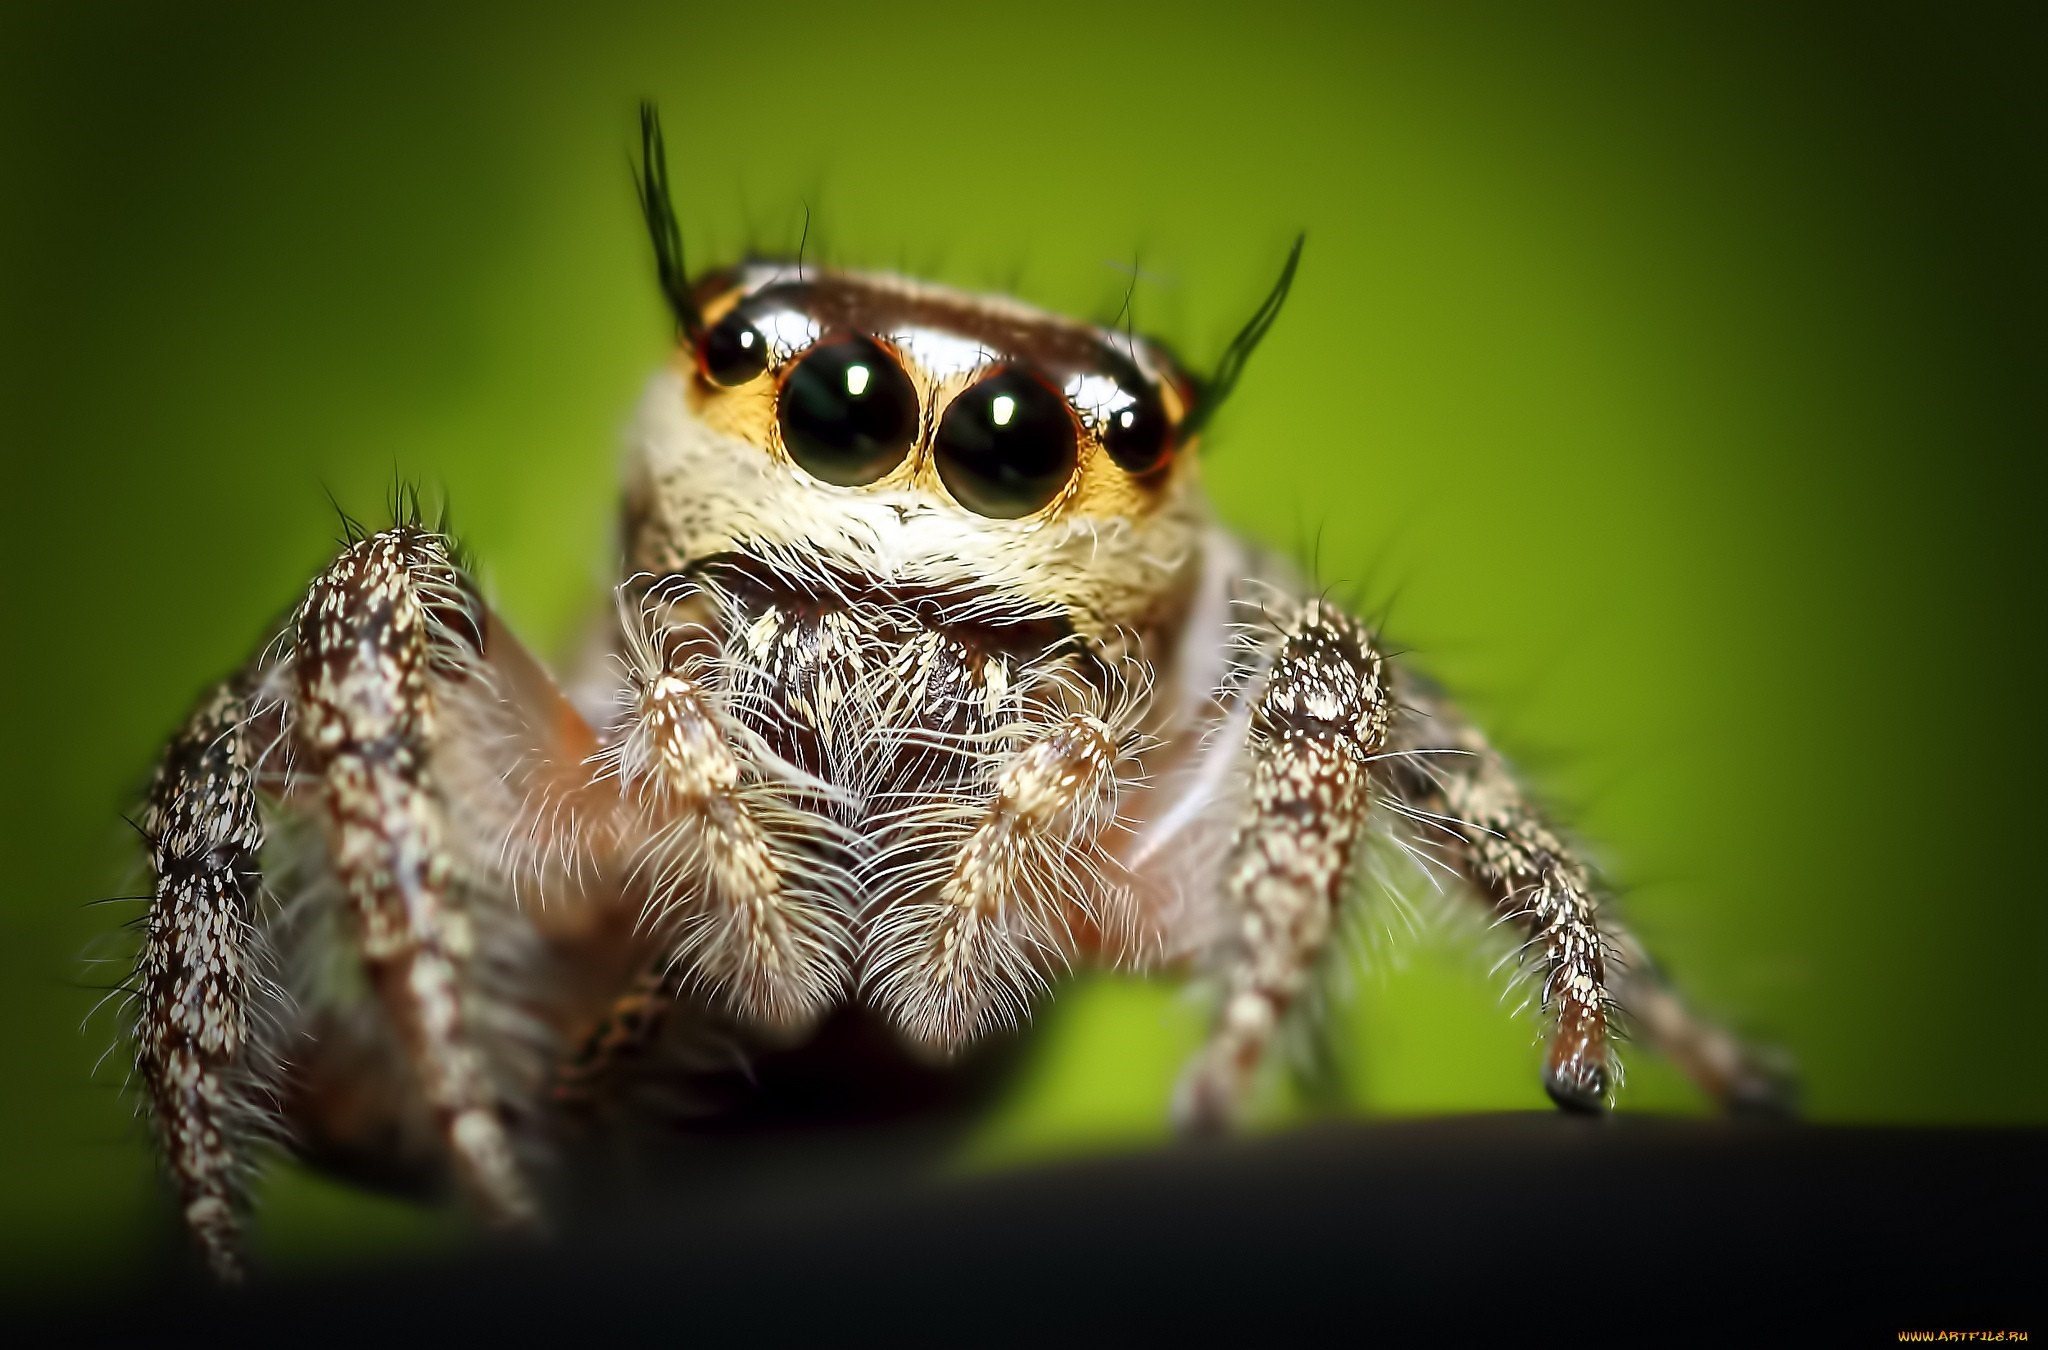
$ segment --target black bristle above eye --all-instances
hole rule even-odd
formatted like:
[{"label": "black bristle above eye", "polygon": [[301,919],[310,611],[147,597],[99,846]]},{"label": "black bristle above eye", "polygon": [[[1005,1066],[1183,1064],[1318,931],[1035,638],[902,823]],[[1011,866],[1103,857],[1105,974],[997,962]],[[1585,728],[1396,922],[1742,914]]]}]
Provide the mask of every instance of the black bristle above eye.
[{"label": "black bristle above eye", "polygon": [[670,193],[665,145],[657,107],[649,100],[640,104],[641,158],[634,171],[637,196],[656,256],[658,278],[664,295],[684,336],[693,343],[702,329],[702,321],[690,289],[681,236]]},{"label": "black bristle above eye", "polygon": [[1204,427],[1227,400],[1250,357],[1277,318],[1293,282],[1305,241],[1305,232],[1297,234],[1278,279],[1258,308],[1229,344],[1212,375],[1200,383],[1199,397],[1179,428],[1181,438],[1191,438]]}]

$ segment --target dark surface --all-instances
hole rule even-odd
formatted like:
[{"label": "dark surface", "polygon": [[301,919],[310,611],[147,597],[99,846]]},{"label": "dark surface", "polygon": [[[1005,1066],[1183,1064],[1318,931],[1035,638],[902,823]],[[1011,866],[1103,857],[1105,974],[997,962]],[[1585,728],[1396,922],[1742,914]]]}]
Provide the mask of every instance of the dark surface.
[{"label": "dark surface", "polygon": [[1272,1343],[1277,1339],[1668,1343],[1893,1344],[1900,1329],[2036,1329],[2040,1300],[2045,1135],[2038,1131],[1915,1130],[1517,1115],[1329,1127],[1258,1141],[1095,1159],[967,1182],[903,1184],[892,1171],[821,1167],[817,1157],[776,1169],[774,1191],[643,1182],[566,1221],[548,1248],[499,1249],[316,1280],[270,1283],[229,1298],[180,1282],[95,1308],[43,1308],[67,1336],[408,1343],[422,1336],[516,1342],[791,1343]]}]

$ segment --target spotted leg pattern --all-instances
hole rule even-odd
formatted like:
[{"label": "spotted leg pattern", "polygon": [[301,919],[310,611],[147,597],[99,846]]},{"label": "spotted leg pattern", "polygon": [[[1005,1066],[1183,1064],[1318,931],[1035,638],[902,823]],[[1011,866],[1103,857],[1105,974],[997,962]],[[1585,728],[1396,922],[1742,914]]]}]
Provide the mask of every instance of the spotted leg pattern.
[{"label": "spotted leg pattern", "polygon": [[1542,1077],[1551,1099],[1570,1111],[1597,1111],[1606,1108],[1619,1074],[1613,1044],[1616,1020],[1622,1015],[1720,1102],[1731,1108],[1776,1112],[1788,1108],[1792,1084],[1767,1056],[1693,1014],[1658,973],[1645,951],[1602,900],[1592,869],[1538,811],[1499,752],[1432,687],[1412,678],[1404,682],[1394,733],[1396,752],[1386,758],[1390,786],[1420,830],[1418,842],[1455,866],[1496,920],[1520,934],[1521,952],[1541,981],[1537,1000],[1553,1026]]},{"label": "spotted leg pattern", "polygon": [[1368,819],[1371,767],[1388,734],[1389,698],[1381,658],[1363,626],[1326,602],[1310,601],[1281,629],[1270,668],[1252,701],[1247,731],[1250,784],[1226,865],[1220,934],[1210,955],[1222,988],[1214,1025],[1181,1084],[1175,1115],[1184,1129],[1205,1133],[1230,1126],[1243,1109],[1255,1077],[1282,1022],[1307,986],[1348,891]]},{"label": "spotted leg pattern", "polygon": [[535,1215],[484,1066],[466,1023],[464,972],[474,952],[474,931],[453,883],[443,802],[435,789],[433,755],[441,691],[451,682],[485,678],[475,658],[482,630],[479,609],[440,535],[400,525],[353,544],[315,581],[294,622],[295,741],[301,768],[314,784],[331,861],[357,926],[362,962],[401,1040],[461,1183],[488,1219],[509,1226],[529,1224]]},{"label": "spotted leg pattern", "polygon": [[212,1272],[226,1282],[241,1279],[240,1220],[251,1135],[263,1109],[259,1094],[264,1069],[252,1047],[263,989],[257,931],[258,855],[263,843],[247,704],[236,686],[224,686],[213,694],[169,745],[149,794],[142,825],[156,882],[136,982],[140,1012],[135,1037],[139,1073],[164,1158],[182,1203],[184,1219]]}]

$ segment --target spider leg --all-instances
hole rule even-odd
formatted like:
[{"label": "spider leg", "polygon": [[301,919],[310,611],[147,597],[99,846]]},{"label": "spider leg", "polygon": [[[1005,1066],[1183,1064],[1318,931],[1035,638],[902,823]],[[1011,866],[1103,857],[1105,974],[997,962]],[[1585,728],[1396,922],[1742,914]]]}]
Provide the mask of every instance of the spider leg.
[{"label": "spider leg", "polygon": [[257,931],[258,856],[264,836],[255,783],[257,757],[245,698],[237,685],[217,689],[169,744],[153,782],[142,823],[156,885],[137,974],[140,1014],[135,1034],[138,1068],[162,1150],[183,1206],[183,1216],[213,1274],[228,1283],[241,1279],[240,1221],[252,1126],[260,1116],[259,1089],[264,1072],[252,1049],[263,991]]},{"label": "spider leg", "polygon": [[1785,1110],[1792,1085],[1782,1068],[1691,1012],[1663,980],[1640,942],[1623,928],[1600,896],[1590,868],[1545,820],[1497,751],[1433,690],[1408,680],[1387,766],[1390,783],[1404,810],[1424,825],[1424,842],[1462,873],[1498,920],[1518,928],[1542,978],[1540,1002],[1554,1021],[1543,1081],[1553,1100],[1566,1109],[1592,1111],[1605,1108],[1616,1077],[1610,1032],[1617,1010],[1716,1100],[1733,1109]]},{"label": "spider leg", "polygon": [[450,833],[433,757],[448,687],[485,676],[476,656],[483,640],[479,609],[440,535],[402,524],[352,544],[315,581],[294,620],[294,737],[300,771],[307,777],[372,986],[396,1029],[461,1183],[489,1220],[517,1227],[536,1217],[465,1012],[465,972],[475,951],[475,928],[459,904]]},{"label": "spider leg", "polygon": [[1117,807],[1122,738],[1109,722],[1089,711],[1067,712],[1001,764],[982,803],[949,811],[952,818],[905,831],[892,856],[879,857],[865,982],[879,1005],[912,1040],[948,1054],[995,1025],[1022,1021],[1032,994],[1044,986],[1043,967],[1072,953],[1075,920],[1101,927],[1107,895],[1095,850]]},{"label": "spider leg", "polygon": [[[242,1274],[239,1234],[254,1144],[283,1138],[312,1158],[352,1158],[365,1149],[407,1176],[436,1176],[448,1161],[491,1216],[518,1223],[532,1216],[498,1112],[534,1078],[516,1038],[575,1021],[592,995],[583,989],[479,990],[469,978],[479,917],[518,941],[520,932],[557,947],[570,965],[593,956],[600,989],[618,944],[607,933],[603,883],[587,888],[545,859],[612,845],[625,829],[614,793],[587,790],[594,735],[541,669],[468,589],[440,536],[404,523],[352,543],[313,584],[283,637],[207,700],[167,747],[140,821],[157,883],[135,976],[137,1071],[186,1220],[211,1268],[225,1280]],[[328,903],[330,873],[387,1020],[358,1018],[347,987],[330,1002],[321,922],[305,921]],[[470,914],[468,900],[501,901],[517,876],[540,881],[557,899],[525,913]],[[312,888],[312,905],[280,905],[258,872],[267,865]],[[516,800],[521,790],[551,809],[528,821]],[[433,1119],[415,1128],[414,1092],[426,1095]],[[472,1024],[495,1018],[499,1031],[474,1036]],[[392,1027],[400,1056],[386,1055]]]},{"label": "spider leg", "polygon": [[[834,854],[844,835],[816,807],[826,788],[774,756],[754,733],[727,712],[714,685],[708,631],[693,623],[629,628],[624,720],[605,763],[639,813],[636,873],[646,896],[645,922],[666,938],[663,958],[616,1007],[637,1030],[623,1041],[600,1028],[592,1035],[617,1050],[648,1036],[657,1024],[644,1007],[649,990],[680,991],[686,982],[697,982],[744,1019],[771,1032],[792,1033],[812,1023],[839,999],[848,981],[849,879]],[[638,622],[654,623],[658,597]]]},{"label": "spider leg", "polygon": [[[679,1001],[694,990],[775,1038],[789,1037],[816,1020],[842,996],[850,975],[848,919],[854,908],[853,884],[844,862],[852,840],[827,814],[839,791],[780,755],[756,720],[734,714],[733,704],[781,707],[757,688],[736,694],[735,683],[758,682],[761,672],[743,655],[762,628],[720,610],[719,597],[693,581],[634,579],[620,590],[621,713],[605,749],[591,760],[592,786],[607,789],[624,806],[625,828],[617,832],[624,892],[639,898],[643,956],[620,990],[573,1028],[549,1086],[552,1100],[575,1109],[591,1109],[615,1070],[661,1038]],[[798,678],[775,689],[797,705],[816,683]],[[772,717],[767,730],[785,729]]]},{"label": "spider leg", "polygon": [[1207,957],[1220,979],[1222,997],[1208,1037],[1183,1077],[1174,1112],[1182,1129],[1205,1132],[1228,1127],[1241,1112],[1256,1074],[1286,1015],[1304,990],[1350,886],[1354,861],[1368,822],[1371,763],[1386,736],[1390,703],[1381,658],[1364,626],[1325,602],[1312,600],[1280,625],[1273,661],[1250,705],[1246,736],[1250,786],[1224,865],[1222,926]]}]

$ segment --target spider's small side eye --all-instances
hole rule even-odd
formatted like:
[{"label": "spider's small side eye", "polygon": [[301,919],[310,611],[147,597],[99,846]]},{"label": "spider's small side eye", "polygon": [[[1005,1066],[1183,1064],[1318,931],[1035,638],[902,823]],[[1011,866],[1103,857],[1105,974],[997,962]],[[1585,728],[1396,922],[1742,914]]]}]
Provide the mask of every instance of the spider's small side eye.
[{"label": "spider's small side eye", "polygon": [[1070,478],[1078,462],[1076,421],[1065,399],[1036,376],[1011,366],[998,370],[955,397],[943,416],[934,439],[935,464],[940,478],[955,500],[984,517],[1011,518],[1025,516],[1051,502]]},{"label": "spider's small side eye", "polygon": [[1158,469],[1164,461],[1170,448],[1166,415],[1155,393],[1147,389],[1140,391],[1134,399],[1106,414],[1101,435],[1104,448],[1113,460],[1128,473],[1141,477]]},{"label": "spider's small side eye", "polygon": [[741,310],[734,309],[701,335],[698,346],[698,358],[705,375],[717,385],[731,387],[747,383],[761,374],[768,365],[768,345],[766,339]]},{"label": "spider's small side eye", "polygon": [[903,459],[919,431],[919,397],[908,376],[890,353],[869,338],[857,337],[826,341],[803,354],[782,385],[778,412],[783,442],[794,461],[815,477],[837,486],[858,486],[882,478]]}]

